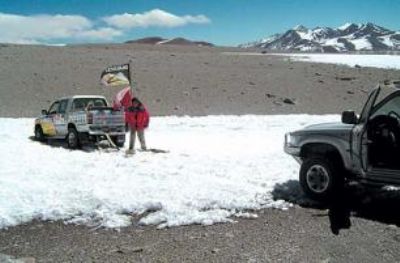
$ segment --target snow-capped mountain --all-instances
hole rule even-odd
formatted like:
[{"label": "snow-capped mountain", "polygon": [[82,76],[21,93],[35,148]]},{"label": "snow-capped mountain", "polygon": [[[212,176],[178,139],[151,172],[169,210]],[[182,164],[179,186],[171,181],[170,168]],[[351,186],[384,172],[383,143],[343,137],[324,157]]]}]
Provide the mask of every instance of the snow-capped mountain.
[{"label": "snow-capped mountain", "polygon": [[204,41],[194,41],[187,39],[179,37],[175,38],[167,39],[161,37],[155,36],[157,37],[149,37],[133,40],[126,41],[125,43],[130,44],[134,43],[138,44],[142,44],[163,45],[175,45],[194,46],[205,46],[210,47],[214,46],[214,44]]},{"label": "snow-capped mountain", "polygon": [[348,23],[337,28],[323,27],[317,27],[313,29],[309,29],[301,25],[295,27],[282,34],[276,34],[261,40],[240,45],[239,47],[246,48],[252,47],[263,48],[269,50],[298,51],[329,52],[368,51],[400,50],[400,31],[393,31],[371,23],[361,24]]}]

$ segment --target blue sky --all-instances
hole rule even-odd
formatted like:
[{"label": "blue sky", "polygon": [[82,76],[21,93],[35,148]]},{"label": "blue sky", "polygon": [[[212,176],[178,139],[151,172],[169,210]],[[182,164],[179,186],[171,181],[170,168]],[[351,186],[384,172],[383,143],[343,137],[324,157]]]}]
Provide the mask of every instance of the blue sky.
[{"label": "blue sky", "polygon": [[[398,13],[400,9],[400,0],[365,0],[361,1],[349,0],[345,1],[315,0],[182,0],[73,0],[66,1],[60,0],[22,0],[10,1],[0,0],[0,42],[43,43],[118,42],[148,36],[174,37],[179,36],[200,40],[205,40],[221,45],[236,45],[244,42],[256,40],[288,29],[301,23],[307,27],[324,26],[338,27],[346,22],[372,22],[396,30],[400,30],[400,19]],[[163,22],[168,23],[166,27]],[[161,21],[158,16],[162,17]]]}]

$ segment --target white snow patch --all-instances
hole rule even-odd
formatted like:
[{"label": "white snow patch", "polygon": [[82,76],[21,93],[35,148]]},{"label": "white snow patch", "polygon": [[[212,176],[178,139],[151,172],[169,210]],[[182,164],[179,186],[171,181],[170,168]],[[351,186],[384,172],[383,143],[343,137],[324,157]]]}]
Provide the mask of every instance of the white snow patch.
[{"label": "white snow patch", "polygon": [[162,40],[156,43],[156,44],[160,45],[168,43],[172,41],[174,39],[164,39],[166,40]]},{"label": "white snow patch", "polygon": [[389,47],[395,47],[395,43],[394,38],[392,41],[391,36],[392,35],[387,35],[385,36],[379,37],[378,40],[379,38],[382,42],[384,44]]},{"label": "white snow patch", "polygon": [[306,46],[302,45],[303,46],[299,46],[299,50],[305,52],[315,51],[315,47],[310,46]]},{"label": "white snow patch", "polygon": [[400,56],[396,55],[373,55],[351,54],[280,54],[276,53],[276,54],[269,53],[268,55],[288,56],[295,60],[300,61],[309,62],[324,63],[337,64],[341,64],[353,67],[356,65],[366,67],[387,68],[400,69]]},{"label": "white snow patch", "polygon": [[254,210],[265,208],[287,209],[291,204],[281,200],[274,201],[271,193],[277,183],[283,183],[297,178],[299,166],[290,156],[283,153],[283,140],[285,132],[291,131],[312,123],[338,121],[340,116],[281,115],[283,116],[232,116],[184,117],[161,117],[152,119],[151,127],[147,132],[147,140],[150,147],[171,150],[166,154],[156,154],[148,152],[139,152],[130,158],[126,158],[123,149],[119,152],[89,151],[72,151],[60,146],[52,146],[33,141],[29,137],[33,135],[33,119],[0,118],[0,168],[0,229],[35,220],[63,220],[68,223],[72,223],[116,228],[132,224],[132,215],[147,214],[139,220],[141,224],[167,227],[191,224],[209,225],[218,222],[232,222],[234,217],[253,217]]},{"label": "white snow patch", "polygon": [[323,44],[327,46],[333,46],[338,49],[341,50],[345,49],[345,47],[344,43],[340,42],[338,42],[338,38],[334,38],[326,40]]},{"label": "white snow patch", "polygon": [[306,30],[308,31],[296,31],[297,35],[298,33],[299,35],[302,39],[309,40],[313,40],[313,38],[312,31],[310,30]]},{"label": "white snow patch", "polygon": [[390,186],[385,186],[384,185],[383,190],[388,191],[400,191],[400,187],[396,186],[393,186],[389,185]]},{"label": "white snow patch", "polygon": [[338,28],[338,29],[343,31],[347,29],[348,27],[352,25],[353,24],[348,22],[343,25],[339,27]]},{"label": "white snow patch", "polygon": [[348,39],[348,41],[352,43],[355,47],[356,50],[372,50],[372,46],[369,40],[365,38],[360,38],[362,39]]},{"label": "white snow patch", "polygon": [[260,42],[262,44],[273,42],[275,40],[280,37],[280,34],[275,34],[267,38],[262,39]]}]

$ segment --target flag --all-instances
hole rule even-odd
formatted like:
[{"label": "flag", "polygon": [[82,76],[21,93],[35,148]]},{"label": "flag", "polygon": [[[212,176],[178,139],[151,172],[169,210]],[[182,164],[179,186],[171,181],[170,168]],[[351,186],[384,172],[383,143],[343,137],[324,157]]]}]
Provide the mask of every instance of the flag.
[{"label": "flag", "polygon": [[131,100],[132,102],[133,95],[132,91],[130,87],[127,87],[123,89],[116,94],[113,100],[113,104],[112,105],[114,109],[118,109],[122,107],[126,109],[132,105]]},{"label": "flag", "polygon": [[130,71],[129,64],[125,64],[121,65],[117,65],[111,66],[105,69],[101,74],[101,83],[106,86],[113,87],[115,86],[130,85]]}]

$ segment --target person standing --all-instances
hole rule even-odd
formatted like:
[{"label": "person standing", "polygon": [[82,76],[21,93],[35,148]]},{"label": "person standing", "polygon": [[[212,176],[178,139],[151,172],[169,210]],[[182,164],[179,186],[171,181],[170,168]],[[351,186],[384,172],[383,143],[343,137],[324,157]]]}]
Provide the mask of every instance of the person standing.
[{"label": "person standing", "polygon": [[136,97],[132,99],[132,106],[128,107],[126,114],[126,120],[130,128],[130,136],[129,147],[126,154],[135,154],[135,145],[136,133],[140,142],[142,150],[147,150],[144,131],[149,125],[150,115],[143,103]]}]

